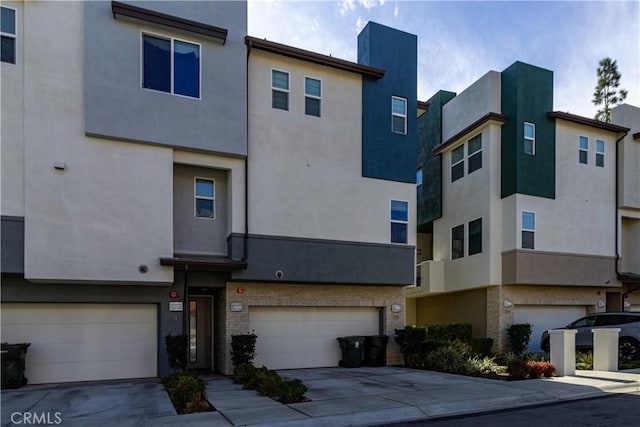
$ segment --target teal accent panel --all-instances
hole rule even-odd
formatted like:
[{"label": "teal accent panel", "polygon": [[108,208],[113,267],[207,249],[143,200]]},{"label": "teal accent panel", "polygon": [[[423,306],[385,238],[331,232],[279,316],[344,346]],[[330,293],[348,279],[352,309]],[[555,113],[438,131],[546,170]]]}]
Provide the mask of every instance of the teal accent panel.
[{"label": "teal accent panel", "polygon": [[453,92],[439,91],[427,101],[430,109],[418,118],[417,133],[418,146],[417,155],[418,168],[423,168],[423,183],[417,190],[417,224],[418,232],[429,232],[432,221],[442,216],[442,156],[433,154],[432,150],[442,143],[442,107],[457,95]]},{"label": "teal accent panel", "polygon": [[[502,113],[507,119],[501,130],[501,196],[504,198],[516,193],[549,198],[555,198],[555,161],[556,144],[555,120],[546,116],[553,108],[553,72],[521,62],[516,62],[501,73],[501,101]],[[524,153],[524,122],[535,123],[535,155]]]},{"label": "teal accent panel", "polygon": [[[411,183],[415,183],[416,175],[416,135],[417,91],[417,36],[375,23],[370,22],[358,36],[358,63],[385,70],[385,75],[379,79],[363,77],[362,92],[362,176],[367,177]],[[404,97],[407,101],[407,134],[392,133],[392,123],[391,104],[392,96]]]}]

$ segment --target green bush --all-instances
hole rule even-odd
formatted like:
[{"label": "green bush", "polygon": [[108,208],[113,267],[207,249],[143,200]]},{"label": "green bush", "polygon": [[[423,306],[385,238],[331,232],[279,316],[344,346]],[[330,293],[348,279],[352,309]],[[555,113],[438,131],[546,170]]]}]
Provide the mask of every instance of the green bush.
[{"label": "green bush", "polygon": [[231,353],[232,363],[234,367],[242,365],[251,364],[255,355],[255,349],[257,337],[253,332],[249,334],[245,334],[231,335],[232,340],[231,345]]},{"label": "green bush", "polygon": [[173,336],[170,334],[165,337],[165,344],[168,357],[168,362],[174,373],[183,372],[186,370],[187,362],[188,336],[184,335],[179,335]]},{"label": "green bush", "polygon": [[507,371],[509,374],[509,378],[513,380],[518,380],[525,379],[529,374],[529,368],[528,361],[524,360],[515,360],[507,363]]},{"label": "green bush", "polygon": [[243,384],[247,382],[251,377],[255,376],[256,368],[251,364],[245,364],[239,365],[234,367],[233,376],[234,383],[239,384]]},{"label": "green bush", "polygon": [[508,339],[512,349],[516,354],[522,354],[529,344],[532,330],[531,329],[531,325],[527,323],[521,324],[514,324],[507,328]]},{"label": "green bush", "polygon": [[277,391],[278,400],[284,404],[295,403],[303,401],[304,397],[304,393],[308,390],[306,386],[299,379],[295,379],[281,382]]},{"label": "green bush", "polygon": [[472,325],[468,323],[455,323],[451,324],[440,324],[428,326],[426,332],[426,341],[445,343],[447,342],[458,341],[471,344],[472,334]]},{"label": "green bush", "polygon": [[491,349],[493,345],[493,338],[475,338],[471,340],[472,352],[476,355],[480,355],[488,358],[491,354]]},{"label": "green bush", "polygon": [[465,366],[466,374],[473,376],[480,376],[497,377],[499,373],[504,372],[504,367],[497,364],[494,358],[490,357],[481,357],[477,355],[467,359]]},{"label": "green bush", "polygon": [[258,379],[257,384],[257,388],[258,394],[262,396],[277,397],[279,389],[283,381],[279,374],[274,371],[267,370],[266,372],[261,372],[257,375]]},{"label": "green bush", "polygon": [[416,367],[415,363],[422,358],[422,353],[421,348],[425,342],[426,338],[426,328],[422,327],[407,326],[402,329],[395,329],[395,340],[399,347],[404,359],[405,366],[410,367]]},{"label": "green bush", "polygon": [[254,368],[252,373],[246,380],[243,384],[244,384],[243,388],[249,390],[258,390],[263,378],[269,370],[265,367]]},{"label": "green bush", "polygon": [[593,354],[590,352],[583,353],[579,351],[576,355],[576,370],[593,370]]},{"label": "green bush", "polygon": [[456,373],[458,374],[466,372],[466,356],[468,352],[467,345],[458,341],[455,341],[438,348],[427,355],[424,362],[425,368],[443,372]]},{"label": "green bush", "polygon": [[206,400],[204,380],[197,375],[193,374],[179,373],[163,378],[162,382],[176,410],[179,414],[183,414],[206,411],[211,409],[209,404]]}]

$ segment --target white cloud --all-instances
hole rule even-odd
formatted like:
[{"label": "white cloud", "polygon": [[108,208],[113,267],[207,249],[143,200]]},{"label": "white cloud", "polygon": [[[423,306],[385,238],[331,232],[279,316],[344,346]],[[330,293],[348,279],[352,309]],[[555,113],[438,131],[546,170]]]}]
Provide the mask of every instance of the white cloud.
[{"label": "white cloud", "polygon": [[399,7],[397,1],[394,5],[394,10],[393,14],[394,18],[397,18],[399,14]]}]

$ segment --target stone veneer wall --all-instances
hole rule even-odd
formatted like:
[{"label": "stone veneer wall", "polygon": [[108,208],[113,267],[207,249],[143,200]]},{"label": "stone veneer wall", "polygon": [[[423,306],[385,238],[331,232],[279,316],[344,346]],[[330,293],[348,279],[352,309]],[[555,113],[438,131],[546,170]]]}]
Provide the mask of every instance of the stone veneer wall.
[{"label": "stone veneer wall", "polygon": [[[387,365],[402,364],[402,358],[394,338],[394,329],[405,327],[405,305],[404,288],[393,286],[367,286],[291,284],[263,283],[227,283],[225,299],[226,321],[224,338],[226,351],[217,354],[218,370],[226,374],[232,374],[232,365],[229,353],[231,346],[231,335],[249,333],[249,311],[251,306],[267,306],[298,307],[302,306],[317,307],[325,306],[330,307],[385,307],[384,326],[384,334],[389,335],[389,343],[387,349]],[[231,303],[243,302],[243,311],[233,313],[230,309]],[[391,304],[399,304],[402,308],[401,313],[391,313]],[[242,294],[238,291],[242,287]]]}]

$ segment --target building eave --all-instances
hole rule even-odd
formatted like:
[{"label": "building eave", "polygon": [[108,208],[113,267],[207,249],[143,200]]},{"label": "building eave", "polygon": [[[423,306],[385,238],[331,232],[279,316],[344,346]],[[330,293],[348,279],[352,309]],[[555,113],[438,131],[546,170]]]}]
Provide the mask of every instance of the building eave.
[{"label": "building eave", "polygon": [[630,128],[625,127],[612,124],[581,116],[576,115],[569,113],[557,111],[549,112],[548,111],[547,116],[551,118],[563,120],[582,125],[588,126],[607,131],[618,133],[625,133],[629,132]]},{"label": "building eave", "polygon": [[163,266],[169,266],[186,270],[213,271],[232,271],[247,269],[247,263],[243,261],[235,261],[229,258],[212,256],[179,254],[176,254],[172,257],[160,257],[160,264]]},{"label": "building eave", "polygon": [[494,122],[504,124],[507,120],[506,116],[494,112],[490,112],[485,115],[468,126],[441,144],[435,147],[432,152],[435,155],[440,154],[449,147],[454,144],[461,138],[465,135],[472,132],[476,129],[484,125],[489,122]]}]

